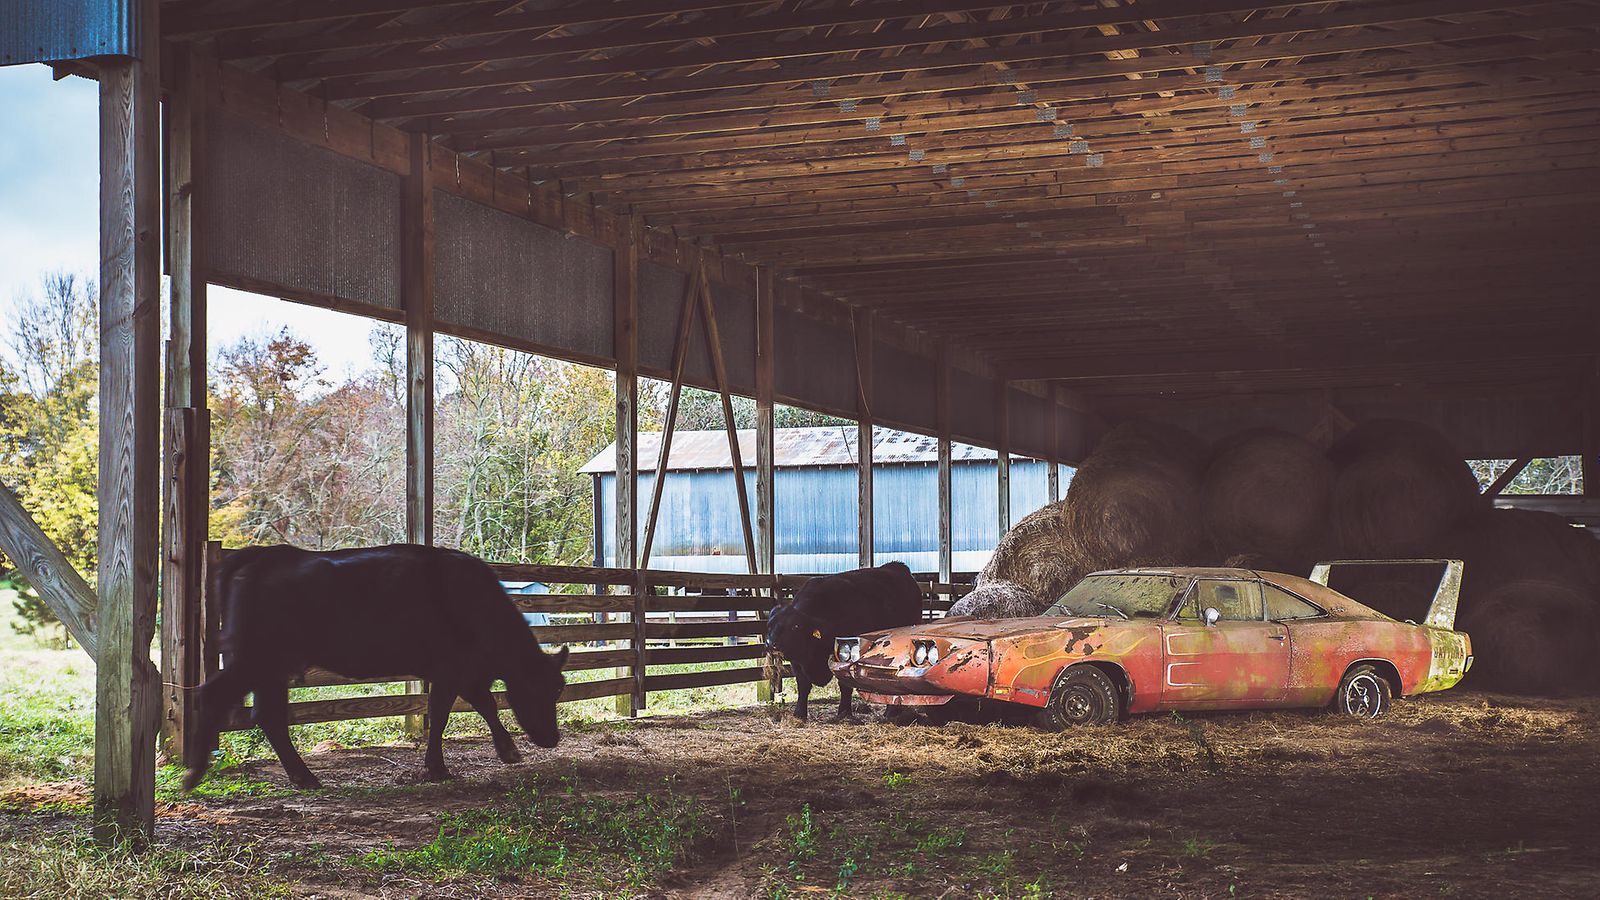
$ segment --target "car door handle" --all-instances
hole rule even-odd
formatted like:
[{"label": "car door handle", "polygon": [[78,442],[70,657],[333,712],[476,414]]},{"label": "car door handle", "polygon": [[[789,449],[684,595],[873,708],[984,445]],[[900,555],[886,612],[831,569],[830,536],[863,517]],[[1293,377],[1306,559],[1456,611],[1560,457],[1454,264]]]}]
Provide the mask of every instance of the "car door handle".
[{"label": "car door handle", "polygon": [[1280,641],[1286,640],[1286,636],[1282,635],[1268,635],[1269,639]]}]

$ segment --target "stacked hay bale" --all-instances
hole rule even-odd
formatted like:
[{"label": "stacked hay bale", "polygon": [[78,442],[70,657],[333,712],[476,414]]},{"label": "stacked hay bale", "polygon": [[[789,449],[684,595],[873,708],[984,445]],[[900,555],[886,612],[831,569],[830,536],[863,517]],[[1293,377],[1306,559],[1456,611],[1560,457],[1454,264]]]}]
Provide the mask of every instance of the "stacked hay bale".
[{"label": "stacked hay bale", "polygon": [[978,577],[975,589],[953,606],[950,614],[995,618],[1035,615],[1043,611],[1091,570],[1074,538],[1067,516],[1067,504],[1065,500],[1048,504],[1025,517],[1002,537],[988,563]]},{"label": "stacked hay bale", "polygon": [[1374,420],[1356,426],[1329,450],[1328,457],[1336,467],[1329,506],[1333,544],[1339,554],[1349,558],[1399,558],[1422,555],[1437,538],[1466,516],[1489,506],[1467,462],[1439,432],[1420,424],[1396,420]]},{"label": "stacked hay bale", "polygon": [[1549,694],[1588,689],[1600,685],[1600,544],[1584,529],[1577,528],[1558,515],[1527,510],[1491,509],[1466,518],[1438,542],[1438,554],[1465,561],[1457,628],[1471,635],[1477,660],[1467,682],[1475,686],[1520,693]]},{"label": "stacked hay bale", "polygon": [[1209,455],[1206,446],[1196,436],[1175,427],[1133,421],[1111,429],[1077,470],[1067,492],[1063,520],[1087,570],[1149,565],[1176,565],[1192,562],[1201,551],[1200,478]]},{"label": "stacked hay bale", "polygon": [[1201,518],[1215,558],[1225,563],[1275,571],[1308,571],[1325,536],[1333,467],[1311,442],[1288,432],[1274,429],[1256,429],[1240,433],[1220,443],[1203,480]]}]

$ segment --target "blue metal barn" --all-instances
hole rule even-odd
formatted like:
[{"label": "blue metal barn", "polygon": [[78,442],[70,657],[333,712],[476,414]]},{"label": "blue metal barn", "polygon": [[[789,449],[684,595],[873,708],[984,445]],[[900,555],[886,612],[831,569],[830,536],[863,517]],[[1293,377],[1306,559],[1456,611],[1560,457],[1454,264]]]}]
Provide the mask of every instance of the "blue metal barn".
[{"label": "blue metal barn", "polygon": [[[776,566],[780,573],[820,573],[857,567],[857,437],[854,425],[777,429],[775,435]],[[742,572],[746,570],[739,512],[726,433],[719,431],[678,431],[674,436],[650,567],[672,570]],[[937,439],[879,428],[874,441],[874,550],[877,563],[902,560],[915,572],[938,572],[938,494]],[[952,449],[952,534],[954,571],[971,573],[983,568],[998,539],[998,487],[995,451],[956,443]],[[596,455],[580,470],[593,478],[596,522],[596,564],[615,566],[615,445]],[[1014,457],[1011,470],[1011,516],[1013,523],[1048,501],[1046,462]],[[639,533],[642,539],[659,451],[660,432],[639,433]],[[754,431],[741,430],[739,436],[748,493],[754,503]],[[1074,470],[1062,466],[1062,491]]]}]

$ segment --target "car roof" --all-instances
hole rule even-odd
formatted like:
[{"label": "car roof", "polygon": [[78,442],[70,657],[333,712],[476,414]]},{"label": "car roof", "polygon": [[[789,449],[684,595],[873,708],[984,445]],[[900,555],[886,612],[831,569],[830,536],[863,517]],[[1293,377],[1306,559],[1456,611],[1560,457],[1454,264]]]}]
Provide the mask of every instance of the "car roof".
[{"label": "car roof", "polygon": [[1332,616],[1344,618],[1385,620],[1391,617],[1364,605],[1335,590],[1300,576],[1235,567],[1137,567],[1096,571],[1085,577],[1104,575],[1141,575],[1192,578],[1229,578],[1253,580],[1260,579],[1302,597],[1325,610]]}]

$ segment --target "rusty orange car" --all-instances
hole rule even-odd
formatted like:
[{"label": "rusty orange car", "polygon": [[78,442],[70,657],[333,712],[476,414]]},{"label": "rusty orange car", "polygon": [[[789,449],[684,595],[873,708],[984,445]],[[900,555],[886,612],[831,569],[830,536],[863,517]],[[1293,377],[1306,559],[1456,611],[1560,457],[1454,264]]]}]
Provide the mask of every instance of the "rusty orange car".
[{"label": "rusty orange car", "polygon": [[1127,715],[1157,711],[1332,706],[1350,716],[1375,719],[1388,711],[1393,699],[1446,689],[1460,681],[1473,662],[1469,636],[1453,629],[1462,568],[1458,560],[1408,560],[1391,562],[1444,564],[1444,573],[1423,622],[1397,621],[1326,586],[1334,565],[1373,565],[1371,561],[1320,563],[1310,578],[1238,568],[1144,568],[1097,572],[1086,577],[1039,617],[1006,619],[951,618],[836,640],[830,667],[866,701],[943,718],[948,704],[996,704],[1033,713],[1038,724],[1053,731],[1081,724],[1116,722]]}]

